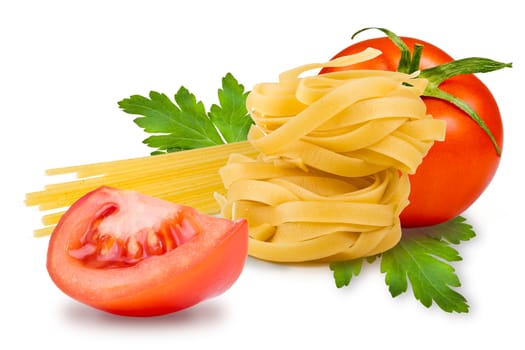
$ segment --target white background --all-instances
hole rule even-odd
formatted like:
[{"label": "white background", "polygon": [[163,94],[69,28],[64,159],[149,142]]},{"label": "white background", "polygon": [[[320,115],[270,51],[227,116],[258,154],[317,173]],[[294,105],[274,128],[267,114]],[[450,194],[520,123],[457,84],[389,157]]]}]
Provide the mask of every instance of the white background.
[{"label": "white background", "polygon": [[[96,1],[18,0],[0,4],[0,112],[2,232],[0,290],[0,341],[10,349],[28,348],[32,343],[41,348],[64,345],[79,349],[125,348],[142,350],[147,346],[169,348],[215,346],[241,346],[245,348],[368,348],[417,349],[473,348],[480,345],[505,349],[523,348],[523,248],[525,243],[522,164],[524,144],[522,19],[516,1],[384,1],[317,1]],[[446,314],[436,307],[426,309],[408,293],[392,299],[376,264],[367,266],[348,288],[337,289],[328,268],[295,267],[274,265],[249,259],[239,281],[223,295],[182,312],[163,317],[145,319],[123,318],[101,313],[70,300],[51,283],[44,266],[48,238],[32,238],[32,230],[39,226],[39,212],[23,205],[24,193],[39,190],[52,180],[43,175],[47,168],[148,155],[150,150],[141,142],[146,136],[118,106],[116,102],[133,94],[146,95],[151,89],[172,95],[183,84],[208,106],[217,101],[216,92],[225,73],[230,72],[248,89],[260,81],[274,81],[280,72],[304,63],[325,61],[351,42],[351,33],[367,26],[385,26],[400,35],[417,37],[436,44],[455,57],[479,56],[514,62],[514,68],[481,76],[498,100],[505,124],[504,154],[497,175],[484,195],[464,214],[477,231],[477,238],[459,247],[464,260],[455,265],[463,285],[459,291],[467,297],[472,310],[467,314]],[[372,32],[362,34],[361,39],[381,34]]]}]

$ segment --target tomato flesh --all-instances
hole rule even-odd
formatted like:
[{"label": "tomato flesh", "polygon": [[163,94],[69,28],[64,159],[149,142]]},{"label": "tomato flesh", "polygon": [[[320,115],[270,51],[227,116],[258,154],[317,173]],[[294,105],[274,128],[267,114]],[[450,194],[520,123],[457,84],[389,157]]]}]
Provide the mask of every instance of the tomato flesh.
[{"label": "tomato flesh", "polygon": [[[122,199],[118,203],[114,202],[105,204],[95,215],[80,240],[81,247],[74,249],[70,249],[69,254],[75,258],[83,260],[85,264],[97,267],[113,267],[133,265],[145,258],[155,255],[162,255],[174,249],[187,241],[197,234],[199,229],[196,223],[192,222],[191,218],[173,210],[172,206],[158,200],[156,205],[140,200],[140,194],[129,191],[120,193],[122,197],[131,197]],[[129,217],[129,211],[141,212],[141,215]],[[131,209],[130,204],[134,205]]]},{"label": "tomato flesh", "polygon": [[51,278],[63,292],[80,302],[111,313],[130,316],[152,316],[166,314],[190,307],[204,300],[222,293],[232,286],[241,273],[247,256],[248,238],[248,226],[245,220],[232,221],[199,213],[193,208],[168,202],[131,191],[123,191],[108,187],[102,187],[87,194],[72,205],[62,217],[50,238],[47,261],[47,268]]},{"label": "tomato flesh", "polygon": [[[400,216],[402,227],[417,227],[439,224],[460,215],[478,199],[492,180],[499,165],[500,158],[486,133],[465,113],[451,103],[433,98],[423,97],[428,113],[437,119],[445,120],[447,124],[445,142],[436,142],[425,157],[415,174],[410,175],[411,191],[409,197],[410,204],[404,209]],[[496,100],[487,87],[475,76],[471,74],[453,76],[441,83],[439,88],[463,100],[475,110],[491,131],[501,149],[503,145],[503,128],[501,116]],[[401,56],[399,48],[387,37],[367,39],[353,44],[336,54],[334,58],[359,52],[368,47],[372,47],[382,51],[381,55],[371,60],[346,67],[324,68],[320,73],[349,69],[371,69],[396,71]],[[411,50],[416,42],[424,46],[419,67],[423,69],[434,67],[454,60],[446,52],[427,42],[415,38],[401,37]]]}]

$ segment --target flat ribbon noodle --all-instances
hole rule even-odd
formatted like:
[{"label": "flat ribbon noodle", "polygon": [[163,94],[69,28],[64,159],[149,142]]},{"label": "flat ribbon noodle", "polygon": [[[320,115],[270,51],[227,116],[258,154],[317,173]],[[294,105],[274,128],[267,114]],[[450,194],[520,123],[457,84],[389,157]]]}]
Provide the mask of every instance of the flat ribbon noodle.
[{"label": "flat ribbon noodle", "polygon": [[248,140],[260,153],[254,158],[233,154],[220,172],[226,193],[216,195],[223,216],[234,219],[246,218],[250,224],[249,255],[260,259],[278,262],[328,261],[353,259],[381,253],[396,245],[401,236],[399,215],[408,203],[410,187],[408,175],[414,173],[434,142],[444,139],[445,123],[426,114],[426,107],[421,97],[427,82],[415,76],[397,72],[370,70],[351,70],[301,77],[306,71],[327,66],[345,66],[378,56],[378,50],[368,49],[355,55],[347,56],[322,64],[308,64],[280,73],[278,82],[257,84],[247,97],[247,108],[255,123],[249,131]]}]

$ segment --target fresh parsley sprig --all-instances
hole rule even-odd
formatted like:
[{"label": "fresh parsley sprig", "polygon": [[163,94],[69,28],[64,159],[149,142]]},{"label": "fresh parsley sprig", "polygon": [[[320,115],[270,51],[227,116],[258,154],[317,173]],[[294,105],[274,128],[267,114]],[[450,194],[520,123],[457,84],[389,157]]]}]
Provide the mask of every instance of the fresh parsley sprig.
[{"label": "fresh parsley sprig", "polygon": [[[472,226],[466,223],[464,217],[458,217],[442,224],[420,228],[404,229],[402,239],[395,247],[377,257],[381,259],[380,268],[381,272],[385,274],[385,281],[392,296],[395,297],[407,291],[410,282],[414,296],[426,307],[430,307],[434,301],[443,311],[450,312],[466,313],[470,310],[465,298],[452,287],[460,287],[461,284],[453,266],[448,263],[462,260],[457,250],[453,248],[451,244],[457,245],[464,241],[468,241],[475,236]],[[340,288],[348,285],[353,277],[359,275],[363,259],[357,259],[352,261],[335,262],[330,264],[330,268],[333,272],[336,286]]]},{"label": "fresh parsley sprig", "polygon": [[[461,260],[459,252],[451,246],[474,238],[475,232],[462,216],[439,225],[410,229],[404,229],[401,241],[393,248],[378,256],[341,262],[330,263],[336,286],[340,288],[349,285],[354,276],[359,276],[364,261],[371,262],[381,258],[380,271],[385,274],[385,280],[391,295],[395,297],[407,291],[410,284],[416,299],[429,308],[433,303],[446,312],[466,313],[469,309],[467,301],[455,288],[460,287],[461,283],[452,264]],[[176,92],[173,103],[166,95],[153,91],[146,97],[135,95],[119,102],[119,106],[127,113],[140,116],[133,121],[151,135],[142,142],[156,149],[152,154],[172,152],[246,140],[248,131],[253,122],[245,108],[247,93],[230,72],[222,78],[222,88],[218,90],[219,104],[213,104],[208,112],[199,100],[183,86]]]},{"label": "fresh parsley sprig", "polygon": [[204,147],[245,140],[249,127],[253,122],[246,109],[245,105],[248,92],[244,91],[243,85],[239,84],[232,74],[228,73],[222,79],[222,88],[218,90],[219,105],[213,104],[208,113],[203,103],[197,99],[189,90],[182,86],[176,93],[172,102],[167,95],[153,91],[149,92],[149,97],[134,95],[117,103],[124,112],[140,116],[133,121],[146,132],[154,134],[142,141],[149,146],[157,149],[151,154],[157,154]]}]

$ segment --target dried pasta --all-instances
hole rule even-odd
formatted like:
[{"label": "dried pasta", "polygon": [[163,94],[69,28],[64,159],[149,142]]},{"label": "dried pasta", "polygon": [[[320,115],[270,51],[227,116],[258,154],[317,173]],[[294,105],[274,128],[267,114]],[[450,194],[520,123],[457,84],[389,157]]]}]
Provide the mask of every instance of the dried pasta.
[{"label": "dried pasta", "polygon": [[420,97],[426,85],[426,80],[398,72],[355,70],[301,77],[308,70],[329,65],[347,65],[374,57],[378,54],[376,50],[366,50],[361,53],[322,64],[312,64],[298,67],[281,74],[277,83],[262,83],[255,86],[247,98],[247,107],[255,123],[250,130],[248,140],[260,153],[254,157],[233,153],[220,173],[226,192],[215,196],[221,207],[221,215],[233,219],[241,217],[246,218],[250,225],[249,254],[260,259],[278,262],[296,262],[345,260],[374,255],[388,250],[398,242],[401,236],[399,214],[407,204],[410,187],[408,174],[414,173],[435,140],[444,140],[445,124],[426,114],[426,106]]},{"label": "dried pasta", "polygon": [[189,205],[209,214],[214,214],[219,211],[219,207],[213,196],[214,192],[223,190],[223,186],[217,170],[225,164],[230,154],[236,152],[254,156],[258,153],[247,141],[217,146],[160,155],[66,167],[48,170],[47,175],[75,174],[78,179],[67,182],[57,183],[46,185],[43,190],[26,194],[25,204],[29,206],[37,206],[44,214],[42,218],[43,227],[35,230],[35,236],[42,236],[50,234],[65,210],[75,201],[86,193],[100,186],[105,185],[123,189],[132,189],[153,196],[177,203]]}]

